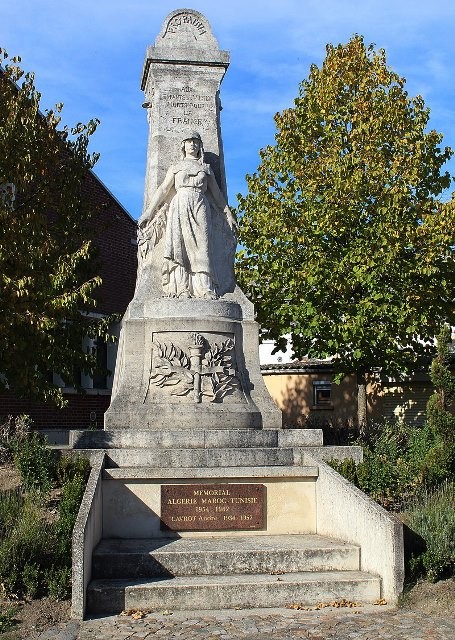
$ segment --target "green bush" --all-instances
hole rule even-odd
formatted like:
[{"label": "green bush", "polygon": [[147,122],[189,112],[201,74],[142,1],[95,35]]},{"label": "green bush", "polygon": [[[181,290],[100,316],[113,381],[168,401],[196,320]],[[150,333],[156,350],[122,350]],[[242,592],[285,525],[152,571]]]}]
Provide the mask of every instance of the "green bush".
[{"label": "green bush", "polygon": [[62,486],[67,482],[74,479],[77,476],[87,481],[90,471],[90,463],[88,459],[82,456],[77,456],[63,455],[57,460],[56,471],[56,478],[59,485]]},{"label": "green bush", "polygon": [[45,575],[45,580],[47,584],[49,597],[58,601],[67,599],[71,592],[71,568],[66,566],[63,567],[54,565],[48,569]]},{"label": "green bush", "polygon": [[32,421],[28,415],[14,416],[10,415],[5,418],[2,418],[0,422],[0,463],[8,462],[12,460],[13,452],[13,445],[20,442],[29,435],[31,429]]},{"label": "green bush", "polygon": [[398,423],[372,424],[364,439],[357,443],[363,446],[364,456],[363,462],[355,466],[353,462],[330,463],[336,470],[387,509],[401,510],[405,504],[419,494],[422,488],[438,486],[445,478],[450,477],[450,458],[446,454],[439,437],[428,424],[419,427]]},{"label": "green bush", "polygon": [[21,488],[17,488],[0,492],[0,540],[4,538],[15,524],[23,507],[25,499]]},{"label": "green bush", "polygon": [[331,459],[328,464],[350,482],[356,485],[358,485],[356,464],[352,458],[350,458],[340,461],[335,459]]},{"label": "green bush", "polygon": [[50,490],[55,474],[55,467],[56,465],[54,453],[47,447],[46,442],[43,436],[37,432],[33,432],[23,439],[19,440],[13,442],[13,457],[14,463],[20,474],[24,487],[30,491],[36,490],[46,493]]},{"label": "green bush", "polygon": [[[39,570],[37,566],[43,567],[49,562],[49,558],[52,551],[50,547],[49,526],[46,512],[35,495],[31,494],[24,497],[23,501],[10,499],[13,492],[0,492],[0,502],[2,506],[4,522],[9,522],[0,539],[0,580],[8,595],[26,596],[29,591],[38,591],[39,585]],[[7,509],[8,505],[12,505],[9,513]]]},{"label": "green bush", "polygon": [[66,567],[71,566],[71,556],[72,532],[77,516],[80,504],[85,490],[86,479],[76,474],[73,479],[67,481],[64,485],[62,491],[62,497],[59,506],[59,516],[54,528],[54,533],[56,541],[54,552],[61,565]]},{"label": "green bush", "polygon": [[446,481],[438,489],[426,491],[410,505],[406,513],[409,527],[425,541],[426,548],[424,552],[413,559],[413,568],[417,575],[425,575],[430,581],[435,581],[441,578],[455,575],[455,483]]},{"label": "green bush", "polygon": [[451,370],[450,365],[452,358],[451,348],[452,344],[450,327],[444,324],[437,338],[437,353],[431,364],[430,377],[435,389],[434,393],[430,398],[427,404],[427,418],[434,431],[439,434],[444,444],[455,454],[454,440],[455,434],[455,414],[450,410],[454,408],[455,400],[455,376]]},{"label": "green bush", "polygon": [[15,606],[7,605],[0,605],[0,635],[9,631],[15,626],[16,622],[15,617],[17,613],[17,609]]},{"label": "green bush", "polygon": [[33,563],[31,564],[25,564],[22,571],[22,581],[24,588],[25,594],[28,598],[32,599],[36,598],[39,594],[40,588],[41,574],[40,565]]},{"label": "green bush", "polygon": [[[0,492],[0,580],[7,594],[32,598],[46,594],[58,600],[68,597],[70,590],[72,532],[84,491],[90,468],[89,461],[84,458],[63,456],[56,470],[53,458],[51,463],[43,449],[43,442],[34,435],[25,438],[26,445],[16,457],[23,470],[24,486],[40,490],[26,493],[21,489]],[[60,479],[65,479],[56,522],[50,523],[48,514],[44,507],[46,497],[42,491],[52,483],[51,472],[55,472]],[[45,470],[43,474],[34,463],[29,462],[32,451],[37,452],[37,459],[42,461]]]}]

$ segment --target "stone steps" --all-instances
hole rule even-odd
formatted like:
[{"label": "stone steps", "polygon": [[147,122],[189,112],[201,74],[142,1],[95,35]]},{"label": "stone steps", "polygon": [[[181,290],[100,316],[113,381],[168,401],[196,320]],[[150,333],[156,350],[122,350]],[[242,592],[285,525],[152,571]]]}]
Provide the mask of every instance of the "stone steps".
[{"label": "stone steps", "polygon": [[372,602],[381,597],[381,581],[379,577],[359,571],[360,551],[358,546],[316,535],[280,535],[258,536],[253,535],[238,537],[198,538],[157,538],[145,540],[102,540],[93,554],[93,579],[88,588],[87,597],[88,611],[93,614],[113,614],[129,608],[152,609],[214,609],[257,606],[268,607],[286,606],[296,602],[307,605],[343,599],[355,601]]},{"label": "stone steps", "polygon": [[[231,461],[218,463],[224,466],[236,466],[235,454],[215,453],[219,451],[236,449],[243,452],[237,456],[237,460],[253,460],[253,465],[302,464],[305,452],[319,460],[323,460],[352,458],[358,462],[362,461],[362,449],[357,446],[323,446],[323,435],[321,429],[290,429],[284,430],[272,429],[260,430],[248,429],[186,429],[178,430],[172,429],[159,431],[150,429],[134,430],[117,429],[109,431],[99,430],[71,431],[69,435],[70,448],[76,449],[90,457],[94,450],[104,449],[108,452],[111,466],[137,466],[141,457],[141,452],[149,451],[151,465],[172,466],[174,460],[179,457],[178,466],[198,466],[198,461],[204,462],[209,458],[215,460],[218,454],[222,459],[231,454]],[[166,461],[162,463],[164,454]]]},{"label": "stone steps", "polygon": [[226,537],[218,538],[157,538],[146,540],[114,539],[102,541],[94,551],[92,575],[94,579],[144,578],[201,575],[268,574],[281,572],[286,574],[295,572],[339,570],[346,571],[359,570],[359,550],[358,546],[315,535],[281,535],[259,536],[252,535],[239,538]]},{"label": "stone steps", "polygon": [[248,479],[259,479],[272,478],[277,480],[281,478],[316,480],[318,476],[318,467],[314,465],[294,465],[288,466],[280,465],[247,467],[243,466],[212,466],[197,468],[197,475],[194,467],[158,467],[142,466],[126,466],[105,468],[103,472],[103,480],[118,480],[122,481],[147,480],[161,480],[165,481],[173,479],[190,480],[204,480],[208,479],[223,480],[227,482],[236,481],[241,478]]},{"label": "stone steps", "polygon": [[278,575],[269,574],[213,576],[189,576],[143,580],[96,580],[91,582],[87,591],[87,609],[92,614],[111,614],[118,613],[125,609],[160,610],[166,609],[192,610],[265,607],[284,607],[296,603],[307,605],[313,605],[320,602],[330,602],[343,599],[360,602],[373,602],[381,598],[380,578],[360,571],[328,571],[326,572],[301,572]]},{"label": "stone steps", "polygon": [[323,434],[321,429],[268,429],[264,430],[244,429],[166,429],[160,430],[144,429],[131,431],[131,429],[115,429],[111,430],[81,431],[74,430],[70,432],[70,444],[75,449],[98,448],[112,449],[121,448],[155,448],[200,449],[262,447],[290,447],[294,446],[309,447],[319,447],[323,445]]},{"label": "stone steps", "polygon": [[176,448],[168,449],[117,449],[108,451],[108,461],[109,467],[125,468],[130,467],[177,468],[244,467],[285,466],[301,464],[303,452],[295,448],[268,448],[264,447],[258,448],[249,447],[247,448],[238,448],[180,449]]}]

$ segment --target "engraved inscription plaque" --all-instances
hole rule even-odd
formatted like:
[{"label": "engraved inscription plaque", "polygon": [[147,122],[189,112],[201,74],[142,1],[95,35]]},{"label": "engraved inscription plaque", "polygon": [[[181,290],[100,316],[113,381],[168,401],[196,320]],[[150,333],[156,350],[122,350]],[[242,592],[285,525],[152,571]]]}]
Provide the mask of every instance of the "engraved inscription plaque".
[{"label": "engraved inscription plaque", "polygon": [[260,484],[193,484],[191,485],[162,485],[161,490],[161,529],[179,531],[241,530],[260,529],[264,528],[264,522],[265,486]]}]

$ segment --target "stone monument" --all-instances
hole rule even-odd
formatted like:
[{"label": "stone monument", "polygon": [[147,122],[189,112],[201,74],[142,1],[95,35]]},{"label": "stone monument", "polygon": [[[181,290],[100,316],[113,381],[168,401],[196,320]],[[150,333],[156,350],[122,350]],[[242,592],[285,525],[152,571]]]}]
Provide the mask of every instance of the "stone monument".
[{"label": "stone monument", "polygon": [[403,583],[402,525],[320,460],[361,456],[360,447],[323,447],[322,429],[281,429],[281,415],[268,394],[261,376],[258,357],[258,328],[253,316],[253,307],[235,283],[233,266],[237,224],[227,203],[220,124],[219,86],[229,61],[228,53],[220,51],[206,19],[194,10],[176,10],[167,17],[154,47],[149,47],[142,79],[150,128],[144,204],[138,227],[139,268],[135,294],[123,319],[111,406],[105,416],[105,430],[72,432],[69,439],[73,448],[90,450],[92,470],[73,535],[73,616],[83,618],[85,614],[118,613],[125,609],[207,609],[287,606],[293,602],[311,604],[339,599],[374,602],[383,597],[395,601]]},{"label": "stone monument", "polygon": [[220,50],[207,19],[195,10],[175,10],[167,17],[154,45],[148,48],[142,78],[149,128],[144,204],[138,227],[138,269],[136,291],[123,320],[111,404],[105,416],[105,430],[187,428],[212,429],[257,429],[281,427],[281,413],[270,398],[260,374],[258,351],[258,326],[254,319],[253,306],[235,283],[234,258],[236,246],[236,221],[228,205],[221,133],[219,87],[229,63],[229,53]]}]

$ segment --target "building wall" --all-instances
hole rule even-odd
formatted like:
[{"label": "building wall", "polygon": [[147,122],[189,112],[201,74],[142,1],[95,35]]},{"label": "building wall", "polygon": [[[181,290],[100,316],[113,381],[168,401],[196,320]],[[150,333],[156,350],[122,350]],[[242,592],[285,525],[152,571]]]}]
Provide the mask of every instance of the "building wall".
[{"label": "building wall", "polygon": [[[279,351],[272,353],[275,347],[275,341],[271,340],[263,340],[259,345],[259,359],[261,365],[276,364],[284,364],[291,363],[294,358],[292,356],[292,349],[289,343],[285,352]],[[289,338],[290,340],[290,336],[285,336]]]},{"label": "building wall", "polygon": [[12,394],[4,393],[0,394],[0,419],[5,416],[26,414],[30,416],[33,422],[33,427],[40,429],[70,429],[103,428],[103,416],[110,403],[110,392],[99,392],[83,394],[69,393],[63,394],[69,405],[62,410],[45,404],[17,398]]},{"label": "building wall", "polygon": [[136,223],[114,197],[96,177],[93,173],[89,173],[85,185],[86,196],[97,210],[97,214],[94,221],[95,233],[96,261],[96,274],[100,275],[103,281],[101,286],[96,290],[95,295],[97,302],[97,312],[103,314],[124,313],[134,294],[137,266]]},{"label": "building wall", "polygon": [[389,420],[394,421],[399,420],[409,424],[422,425],[425,421],[427,401],[433,392],[432,385],[428,379],[417,379],[400,382],[394,381],[372,381],[367,387],[368,399],[368,416],[375,421]]},{"label": "building wall", "polygon": [[[306,424],[309,415],[311,421],[315,423],[329,421],[333,423],[345,424],[356,421],[357,410],[356,395],[356,384],[354,375],[345,377],[340,384],[335,384],[331,373],[327,371],[308,373],[292,373],[284,371],[270,373],[263,372],[264,381],[269,392],[276,404],[283,412],[283,424],[288,427],[292,426],[297,427]],[[326,406],[318,406],[314,404],[314,383],[322,381],[331,382],[331,403]]]}]

